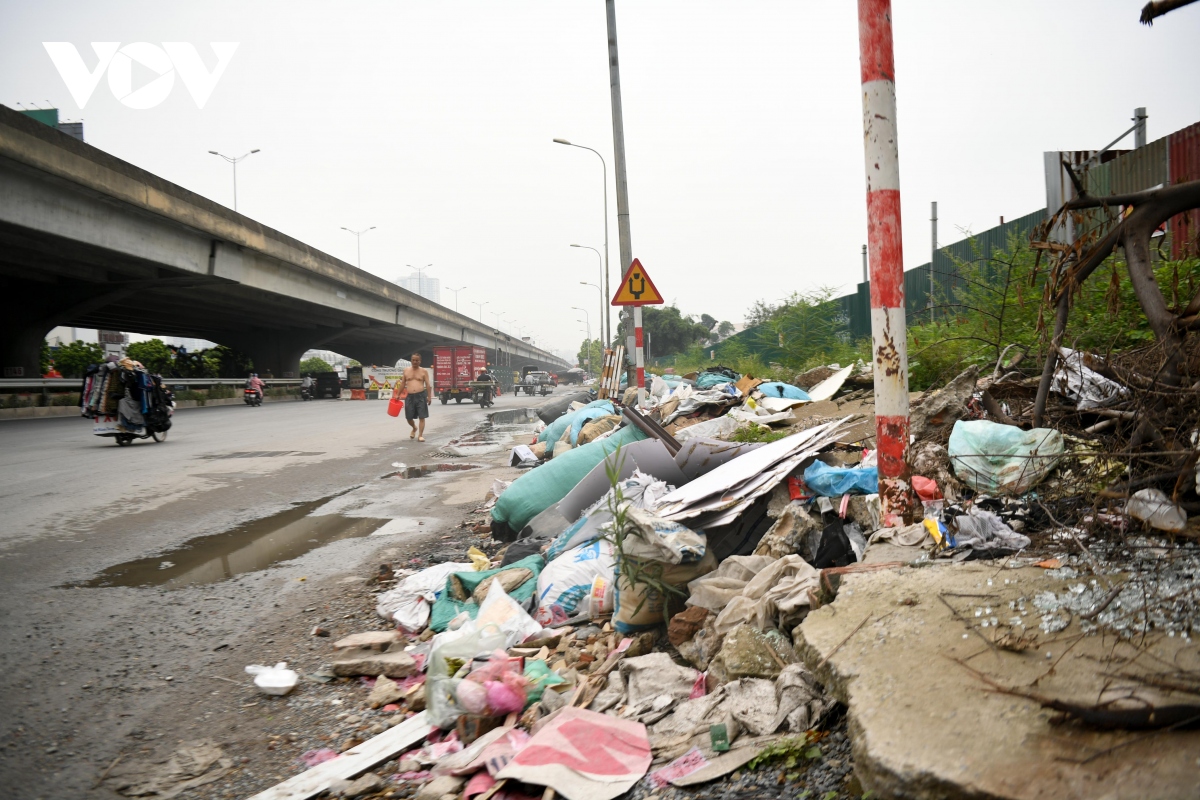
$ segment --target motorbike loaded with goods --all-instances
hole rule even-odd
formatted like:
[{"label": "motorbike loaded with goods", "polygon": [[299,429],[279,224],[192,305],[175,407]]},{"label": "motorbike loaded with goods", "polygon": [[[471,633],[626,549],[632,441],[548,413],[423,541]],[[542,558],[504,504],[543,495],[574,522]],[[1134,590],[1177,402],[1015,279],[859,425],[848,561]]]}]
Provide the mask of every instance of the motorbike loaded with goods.
[{"label": "motorbike loaded with goods", "polygon": [[136,439],[150,438],[157,442],[165,441],[172,422],[171,417],[174,407],[173,395],[168,388],[163,386],[160,376],[149,374],[141,364],[126,357],[118,361],[111,361],[89,368],[81,389],[81,415],[94,420],[93,435],[115,438],[117,445],[126,446]]}]

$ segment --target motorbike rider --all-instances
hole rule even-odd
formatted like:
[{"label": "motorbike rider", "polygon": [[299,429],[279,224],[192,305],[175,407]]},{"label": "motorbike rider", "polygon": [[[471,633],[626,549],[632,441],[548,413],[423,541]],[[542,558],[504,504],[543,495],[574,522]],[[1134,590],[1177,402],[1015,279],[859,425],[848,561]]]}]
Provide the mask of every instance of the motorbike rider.
[{"label": "motorbike rider", "polygon": [[489,382],[493,385],[485,391],[488,393],[487,400],[490,401],[493,395],[499,396],[499,387],[494,376],[489,371],[486,366],[479,374],[476,379],[477,382]]},{"label": "motorbike rider", "polygon": [[257,373],[251,373],[246,383],[246,388],[256,392],[260,401],[263,399],[265,385],[263,381],[258,377]]},{"label": "motorbike rider", "polygon": [[306,392],[311,394],[313,387],[313,379],[310,373],[306,373],[302,379],[301,388],[302,392]]}]

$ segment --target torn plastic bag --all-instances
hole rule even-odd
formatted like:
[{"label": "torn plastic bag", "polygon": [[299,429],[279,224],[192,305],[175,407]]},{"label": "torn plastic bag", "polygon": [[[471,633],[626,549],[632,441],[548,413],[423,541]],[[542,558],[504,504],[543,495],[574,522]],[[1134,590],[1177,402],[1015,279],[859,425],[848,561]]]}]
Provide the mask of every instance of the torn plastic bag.
[{"label": "torn plastic bag", "polygon": [[[548,560],[553,560],[568,550],[599,538],[602,534],[606,524],[611,521],[610,503],[616,494],[611,487],[600,499],[582,511],[581,517],[559,535],[545,553]],[[619,483],[622,498],[633,506],[639,508],[653,509],[661,497],[672,491],[675,487],[635,468],[631,476]]]},{"label": "torn plastic bag", "polygon": [[708,420],[677,430],[673,435],[678,442],[682,443],[694,438],[703,438],[716,439],[733,434],[744,423],[737,419],[726,415]]},{"label": "torn plastic bag", "polygon": [[376,612],[384,619],[392,621],[405,630],[414,633],[423,630],[428,623],[431,606],[445,588],[447,578],[451,573],[473,570],[475,566],[469,562],[445,562],[428,568],[406,578],[396,587],[380,595],[377,600]]},{"label": "torn plastic bag", "polygon": [[1127,396],[1129,390],[1124,386],[1107,378],[1086,366],[1087,354],[1064,347],[1059,348],[1060,359],[1051,384],[1051,389],[1076,401],[1076,407],[1081,410],[1095,409],[1111,405]]},{"label": "torn plastic bag", "polygon": [[798,555],[789,555],[776,561],[756,574],[736,596],[719,613],[713,625],[718,635],[724,636],[739,624],[745,623],[761,630],[772,628],[791,630],[800,612],[809,606],[811,590],[818,588],[819,572]]},{"label": "torn plastic bag", "polygon": [[1020,551],[1030,546],[1031,540],[1027,537],[1014,531],[996,514],[973,505],[961,513],[956,513],[953,508],[946,511],[945,516],[946,527],[951,536],[951,549],[961,553],[965,548],[983,553]]},{"label": "torn plastic bag", "polygon": [[714,572],[690,582],[687,587],[689,595],[687,605],[705,608],[718,614],[733,598],[741,594],[747,583],[757,574],[775,562],[777,559],[767,556],[755,556],[731,556],[725,559]]},{"label": "torn plastic bag", "polygon": [[983,420],[960,420],[953,426],[948,445],[948,452],[955,474],[975,491],[987,494],[1023,494],[1043,479],[1057,463],[1065,448],[1062,434],[1052,429],[1038,428],[1026,431],[1014,426]]},{"label": "torn plastic bag", "polygon": [[819,460],[815,460],[804,472],[804,482],[814,493],[827,497],[838,497],[848,493],[873,494],[878,492],[878,467],[867,467],[851,468],[830,466]]}]

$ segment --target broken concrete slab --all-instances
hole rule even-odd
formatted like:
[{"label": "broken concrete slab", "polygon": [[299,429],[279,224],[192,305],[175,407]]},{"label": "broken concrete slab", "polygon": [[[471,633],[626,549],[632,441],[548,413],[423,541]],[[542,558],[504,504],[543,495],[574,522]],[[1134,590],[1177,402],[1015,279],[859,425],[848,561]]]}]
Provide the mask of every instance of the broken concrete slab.
[{"label": "broken concrete slab", "polygon": [[331,664],[335,676],[346,677],[362,675],[373,676],[384,675],[390,678],[405,678],[417,672],[416,662],[410,655],[402,651],[381,653],[371,648],[354,648],[342,652]]},{"label": "broken concrete slab", "polygon": [[399,632],[394,630],[386,631],[371,631],[352,634],[336,641],[332,646],[335,652],[340,651],[353,650],[361,648],[377,650],[381,652],[387,650],[389,646],[401,640]]},{"label": "broken concrete slab", "polygon": [[[1096,731],[1069,724],[1051,725],[1052,713],[1030,699],[998,693],[959,663],[966,664],[1002,686],[1023,688],[1089,706],[1130,691],[1130,683],[1114,682],[1114,674],[1138,669],[1138,663],[1175,663],[1180,654],[1194,659],[1195,646],[1177,637],[1147,637],[1137,663],[1138,645],[1097,636],[1080,637],[1078,618],[1060,633],[1043,634],[1032,600],[1039,592],[1063,592],[1079,578],[1037,568],[997,569],[996,564],[965,564],[886,570],[845,575],[836,602],[811,612],[795,632],[797,649],[832,693],[847,706],[857,777],[877,798],[1009,798],[1025,800],[1072,797],[1139,798],[1195,798],[1200,742],[1199,731],[1142,732]],[[1138,690],[1138,695],[1158,705],[1188,701]],[[1024,645],[1012,635],[1024,631]]]},{"label": "broken concrete slab", "polygon": [[798,661],[797,655],[784,636],[775,631],[767,633],[742,623],[734,628],[725,638],[719,651],[710,664],[708,670],[708,684],[711,689],[723,684],[743,678],[765,678],[773,680],[778,677],[785,667]]}]

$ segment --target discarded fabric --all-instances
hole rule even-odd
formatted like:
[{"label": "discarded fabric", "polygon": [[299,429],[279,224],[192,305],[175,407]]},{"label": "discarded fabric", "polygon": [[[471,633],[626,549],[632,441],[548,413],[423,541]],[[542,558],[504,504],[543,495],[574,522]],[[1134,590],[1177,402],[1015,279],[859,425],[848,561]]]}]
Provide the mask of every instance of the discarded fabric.
[{"label": "discarded fabric", "polygon": [[948,452],[955,474],[965,483],[976,491],[988,494],[1023,494],[1043,479],[1057,463],[1065,448],[1062,434],[1052,429],[1038,428],[1026,431],[1016,427],[984,420],[960,421],[954,424],[949,440]]}]

